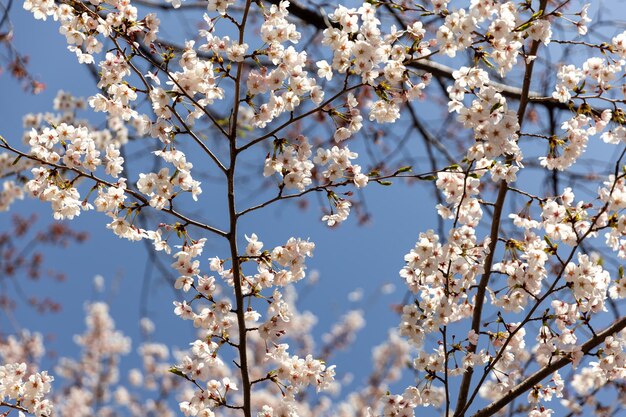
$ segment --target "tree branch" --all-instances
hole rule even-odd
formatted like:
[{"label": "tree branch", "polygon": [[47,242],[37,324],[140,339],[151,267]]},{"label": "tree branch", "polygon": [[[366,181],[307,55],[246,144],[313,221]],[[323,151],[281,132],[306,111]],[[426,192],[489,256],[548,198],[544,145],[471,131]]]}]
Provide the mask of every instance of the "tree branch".
[{"label": "tree branch", "polygon": [[[3,148],[15,154],[53,168],[58,169],[71,171],[75,173],[80,177],[88,178],[100,184],[110,187],[117,187],[118,185],[102,179],[92,174],[94,173],[86,173],[78,169],[45,161],[34,156],[23,152],[11,146],[6,142],[2,141],[0,144],[0,148]],[[211,232],[226,238],[227,233],[215,227],[193,220],[170,208],[164,208],[160,211],[168,213],[181,220],[187,224],[192,225]],[[140,193],[126,187],[125,192],[138,200],[146,206],[149,206],[148,200]]]},{"label": "tree branch", "polygon": [[[501,180],[494,209],[490,233],[489,252],[485,260],[484,268],[484,272],[478,285],[475,298],[475,303],[472,318],[472,329],[476,334],[480,334],[480,324],[482,317],[482,311],[487,288],[491,274],[491,269],[494,261],[495,251],[497,245],[501,218],[505,200],[508,189],[507,181]],[[531,60],[526,62],[523,85],[517,114],[520,132],[522,126],[530,92],[530,87],[535,60]],[[458,396],[454,417],[458,417],[463,416],[469,404],[467,400],[474,369],[468,366],[468,369],[464,372]],[[533,41],[531,45],[529,55],[536,56],[540,41]],[[547,0],[541,0],[539,10],[545,10]],[[468,351],[474,353],[477,345],[471,343]]]},{"label": "tree branch", "polygon": [[[568,355],[557,360],[539,370],[512,389],[500,399],[475,413],[472,417],[487,417],[496,413],[516,398],[551,374],[569,364],[572,360],[571,355]],[[586,354],[599,345],[608,337],[626,328],[626,317],[622,317],[602,332],[593,337],[583,344],[581,348],[583,353]]]},{"label": "tree branch", "polygon": [[[237,244],[237,227],[238,219],[235,195],[235,171],[238,152],[237,145],[237,131],[240,97],[243,78],[243,63],[238,62],[235,83],[234,99],[228,135],[229,143],[230,165],[226,172],[227,180],[227,197],[230,228],[228,236],[232,262],[233,279],[236,302],[236,312],[239,338],[238,349],[240,363],[239,367],[242,380],[243,402],[243,412],[245,417],[251,417],[252,413],[251,396],[252,387],[250,380],[247,352],[247,336],[245,316],[245,300],[242,288],[242,282],[245,277],[241,269],[240,261]],[[244,36],[248,15],[251,5],[251,0],[246,0],[244,11],[242,16],[241,23],[237,25],[239,34],[239,44],[244,43]]]},{"label": "tree branch", "polygon": [[[289,13],[297,17],[307,24],[311,25],[320,30],[325,29],[329,27],[327,21],[322,14],[307,8],[299,3],[291,0],[288,9]],[[454,80],[453,74],[454,69],[446,65],[438,63],[428,59],[421,59],[408,64],[410,67],[428,72],[434,76]],[[562,103],[551,97],[546,97],[537,92],[529,91],[524,100],[540,105],[549,109],[571,110],[569,103]],[[521,88],[490,80],[488,84],[499,90],[504,97],[520,100],[524,97],[523,88]],[[601,114],[604,109],[592,109],[592,112],[597,115]],[[281,0],[264,0],[269,3],[278,5]]]}]

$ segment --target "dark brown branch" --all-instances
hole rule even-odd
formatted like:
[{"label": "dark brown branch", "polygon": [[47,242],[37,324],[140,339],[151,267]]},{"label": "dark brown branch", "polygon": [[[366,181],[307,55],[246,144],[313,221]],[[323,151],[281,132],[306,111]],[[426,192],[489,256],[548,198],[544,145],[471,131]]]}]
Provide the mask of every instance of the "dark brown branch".
[{"label": "dark brown branch", "polygon": [[[305,7],[297,2],[291,1],[288,10],[290,14],[300,19],[304,22],[320,30],[328,28],[328,23],[323,15]],[[453,74],[454,68],[433,61],[428,59],[421,59],[408,64],[410,67],[428,72],[437,77],[454,80]],[[571,110],[569,103],[562,103],[551,97],[546,97],[537,92],[529,91],[525,100],[540,105],[549,109]],[[490,80],[489,84],[500,91],[502,95],[508,98],[519,100],[523,97],[523,89],[521,88]],[[264,0],[269,3],[278,5],[281,0]],[[593,113],[598,115],[602,113],[603,109],[592,109]]]},{"label": "dark brown branch", "polygon": [[[472,317],[472,329],[476,334],[480,334],[480,327],[482,316],[482,311],[487,288],[491,275],[491,270],[494,260],[499,233],[500,222],[508,188],[506,181],[501,180],[494,209],[490,234],[489,252],[485,260],[484,271],[477,288],[474,309]],[[522,126],[529,98],[532,75],[535,61],[531,60],[526,62],[523,85],[517,114],[520,132]],[[463,416],[469,404],[467,400],[474,369],[470,367],[464,372],[459,391],[454,417],[458,417]],[[540,41],[533,41],[530,48],[529,55],[536,56]],[[545,10],[547,0],[541,0],[539,10]],[[476,349],[476,345],[472,344],[468,350],[473,354]]]},{"label": "dark brown branch", "polygon": [[[227,181],[227,193],[229,220],[230,225],[228,236],[232,262],[233,279],[236,304],[236,311],[239,341],[238,345],[239,365],[242,380],[243,402],[243,411],[244,417],[252,417],[251,395],[252,387],[250,380],[247,352],[247,336],[245,316],[245,301],[242,287],[244,276],[241,268],[237,244],[237,231],[238,219],[235,195],[235,171],[238,152],[237,145],[237,130],[240,98],[243,79],[243,64],[238,62],[235,81],[233,106],[228,135],[229,143],[230,165],[226,171]],[[251,5],[251,0],[246,0],[241,22],[237,26],[239,34],[239,44],[244,43],[244,36],[248,15]]]},{"label": "dark brown branch", "polygon": [[[539,370],[512,389],[500,399],[475,413],[472,417],[487,417],[493,415],[510,403],[513,399],[518,397],[551,374],[571,363],[572,359],[570,354],[557,360]],[[605,330],[593,337],[583,344],[581,348],[583,353],[586,354],[599,345],[608,337],[626,328],[626,317],[622,317]]]},{"label": "dark brown branch", "polygon": [[[317,12],[307,8],[296,1],[290,0],[288,9],[289,13],[299,18],[304,22],[317,28],[318,29],[324,29],[328,28],[327,22],[321,14]],[[279,5],[281,0],[266,0],[267,2],[275,5]]]},{"label": "dark brown branch", "polygon": [[[0,407],[6,407],[8,408],[17,410],[22,412],[32,414],[26,408],[16,404],[12,404],[4,401],[0,401]],[[4,416],[8,415],[8,411],[7,413],[3,414]],[[45,415],[42,417],[46,417]]]}]

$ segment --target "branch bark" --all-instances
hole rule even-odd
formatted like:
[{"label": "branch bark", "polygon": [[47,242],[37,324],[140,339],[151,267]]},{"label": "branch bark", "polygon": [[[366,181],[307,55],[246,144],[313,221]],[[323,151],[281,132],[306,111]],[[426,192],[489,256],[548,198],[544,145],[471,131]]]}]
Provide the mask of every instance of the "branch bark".
[{"label": "branch bark", "polygon": [[[571,356],[568,355],[542,368],[512,389],[500,399],[475,413],[472,417],[487,417],[493,415],[507,405],[514,399],[518,397],[551,374],[567,365],[572,361]],[[583,344],[581,348],[583,353],[586,354],[599,345],[608,337],[626,328],[626,317],[622,317],[602,332],[593,337]]]},{"label": "branch bark", "polygon": [[[237,145],[237,131],[239,108],[243,70],[243,64],[239,62],[237,68],[232,114],[228,136],[229,140],[230,165],[226,172],[228,193],[227,197],[230,227],[228,237],[232,261],[233,277],[236,302],[236,310],[239,338],[238,348],[239,358],[239,366],[242,380],[243,402],[243,412],[245,417],[251,417],[252,413],[251,406],[251,387],[247,354],[247,334],[245,318],[245,301],[242,289],[243,274],[238,253],[237,240],[237,229],[238,217],[235,196],[235,171],[238,152]],[[247,0],[241,22],[238,26],[239,34],[239,44],[243,43],[247,18],[251,4],[251,0]]]},{"label": "branch bark", "polygon": [[[297,2],[290,0],[290,4],[288,8],[289,12],[311,26],[321,30],[328,28],[327,22],[321,14],[309,9]],[[410,63],[411,67],[431,73],[434,76],[454,80],[453,74],[454,68],[433,61],[428,59],[424,59]],[[527,99],[548,108],[555,108],[565,110],[571,110],[567,103],[562,103],[551,97],[545,97],[541,94],[537,92],[529,91]],[[489,80],[489,84],[501,91],[502,96],[519,100],[523,97],[523,90],[524,89]],[[278,5],[281,0],[264,0],[269,3]]]},{"label": "branch bark", "polygon": [[[0,149],[4,149],[21,157],[32,160],[39,163],[43,166],[47,166],[55,169],[72,171],[80,177],[91,179],[98,184],[104,185],[108,187],[117,187],[118,185],[97,177],[92,173],[87,173],[75,168],[71,168],[67,166],[45,161],[38,158],[33,155],[23,152],[9,145],[7,141],[0,136]],[[181,220],[187,225],[192,225],[216,234],[222,237],[226,237],[227,233],[215,227],[194,220],[186,216],[171,208],[166,207],[160,211],[168,213]],[[150,205],[145,196],[140,193],[129,188],[125,188],[125,193],[133,197],[142,203],[146,207]]]},{"label": "branch bark", "polygon": [[[472,329],[476,334],[480,334],[480,324],[482,317],[482,313],[486,291],[491,275],[491,270],[494,260],[498,239],[500,222],[508,188],[506,181],[501,180],[494,209],[490,234],[489,252],[485,260],[484,268],[484,272],[478,285],[472,319]],[[535,60],[531,60],[526,62],[523,85],[517,114],[520,132],[522,127],[530,93],[530,87]],[[454,417],[459,417],[463,416],[469,406],[468,399],[468,395],[474,370],[470,366],[465,372],[462,379],[454,415]],[[536,56],[540,42],[535,40],[531,44],[529,55]],[[539,10],[545,11],[547,0],[541,0]],[[467,351],[474,353],[476,349],[476,345],[472,343]]]}]

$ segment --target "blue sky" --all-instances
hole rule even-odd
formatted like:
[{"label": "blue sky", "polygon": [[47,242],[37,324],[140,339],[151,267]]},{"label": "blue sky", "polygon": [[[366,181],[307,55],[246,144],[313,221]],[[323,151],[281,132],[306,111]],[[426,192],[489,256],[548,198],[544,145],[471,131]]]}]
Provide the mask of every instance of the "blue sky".
[{"label": "blue sky", "polygon": [[[391,305],[402,302],[405,291],[398,272],[404,264],[403,257],[414,244],[420,232],[437,226],[431,187],[423,182],[409,187],[397,181],[391,188],[371,184],[365,191],[368,209],[373,216],[370,224],[359,226],[354,216],[338,228],[330,229],[322,224],[316,198],[310,199],[310,207],[305,211],[290,203],[279,204],[245,218],[239,228],[241,235],[256,233],[268,248],[279,245],[292,236],[311,239],[316,245],[314,257],[307,262],[308,268],[320,272],[319,283],[307,290],[307,295],[301,301],[300,310],[309,310],[319,317],[316,336],[326,332],[346,311],[356,308],[365,309],[367,325],[350,351],[339,354],[332,362],[338,364],[338,372],[354,372],[357,380],[367,374],[372,347],[384,340],[388,329],[397,325],[399,319],[391,310]],[[27,283],[24,287],[39,295],[47,294],[63,302],[63,311],[57,315],[39,316],[30,309],[19,307],[18,316],[20,324],[29,329],[57,335],[55,340],[48,347],[62,355],[75,353],[77,349],[72,342],[72,335],[83,331],[83,305],[94,296],[92,285],[93,277],[98,274],[106,277],[107,293],[98,296],[111,302],[111,313],[120,329],[133,338],[137,348],[142,291],[146,262],[146,252],[142,243],[132,243],[119,239],[106,229],[107,218],[96,212],[86,212],[70,223],[74,229],[89,231],[90,237],[86,243],[72,246],[66,250],[52,249],[46,252],[46,264],[67,274],[68,280],[64,283]],[[31,55],[29,68],[48,86],[44,92],[36,96],[25,94],[19,85],[5,74],[0,75],[0,108],[2,112],[1,134],[14,144],[22,135],[21,117],[26,113],[52,111],[52,99],[60,88],[78,96],[88,97],[96,92],[91,76],[66,49],[64,37],[58,34],[57,23],[36,21],[16,3],[11,15],[15,28],[15,46]],[[157,326],[156,340],[183,346],[192,339],[194,329],[174,317],[172,302],[175,298],[172,291],[156,272],[151,279],[147,311]],[[220,187],[207,182],[203,186],[202,218],[221,218],[219,203],[213,204],[207,196],[223,197]],[[48,205],[27,199],[14,204],[12,210],[21,213],[38,213],[41,225],[53,220]],[[203,255],[227,257],[222,244],[210,237]],[[348,294],[358,288],[363,288],[363,301],[355,303],[348,301]],[[386,283],[394,283],[397,291],[388,295],[379,295],[379,288]],[[594,145],[588,155],[606,160],[604,147]],[[530,174],[524,181],[539,189],[543,184],[536,174]],[[0,229],[8,228],[10,212],[0,215]],[[10,331],[10,327],[4,317],[0,315],[0,332]],[[412,144],[414,153],[421,149],[422,141]],[[170,264],[170,258],[160,252],[163,263]],[[422,164],[415,172],[427,171],[427,164]],[[429,110],[425,105],[421,110],[427,114]],[[308,284],[304,282],[299,284],[300,289]]]},{"label": "blue sky", "polygon": [[[321,215],[316,199],[312,199],[310,208],[302,210],[291,204],[279,204],[245,218],[240,227],[241,235],[255,233],[270,247],[282,244],[291,236],[309,238],[316,243],[314,257],[307,262],[309,271],[316,270],[320,275],[319,283],[308,288],[299,308],[311,311],[318,316],[317,337],[326,331],[348,310],[359,308],[366,311],[367,330],[361,333],[352,350],[337,357],[340,372],[348,371],[363,375],[368,369],[362,363],[368,363],[372,347],[385,339],[388,329],[396,325],[399,319],[391,311],[391,305],[401,302],[404,293],[398,272],[403,265],[403,255],[412,247],[419,232],[436,225],[430,188],[426,189],[424,185],[383,187],[373,184],[366,189],[367,205],[374,218],[369,224],[360,227],[353,216],[338,228],[330,229],[320,221]],[[53,298],[63,301],[63,311],[55,315],[40,316],[27,308],[19,308],[18,321],[27,329],[56,334],[56,340],[48,347],[63,355],[76,350],[70,337],[83,330],[83,304],[94,295],[92,284],[95,274],[105,276],[108,293],[98,296],[111,301],[111,313],[120,329],[137,340],[141,293],[147,255],[142,243],[131,243],[116,237],[106,228],[107,218],[96,212],[85,212],[69,224],[75,229],[89,231],[90,238],[83,244],[70,246],[67,250],[52,249],[46,250],[46,265],[65,272],[69,279],[64,283],[43,282],[24,286],[37,294],[48,294]],[[29,68],[48,86],[40,95],[25,94],[19,85],[5,74],[0,77],[0,105],[3,115],[2,135],[13,143],[22,136],[22,116],[27,113],[52,111],[52,100],[60,88],[77,96],[88,97],[96,92],[91,76],[66,49],[64,37],[57,33],[57,24],[50,20],[45,22],[37,21],[19,7],[14,7],[11,15],[15,28],[15,45],[22,51],[28,51],[30,58]],[[147,311],[157,325],[156,339],[164,341],[181,332],[191,339],[193,328],[175,318],[172,311],[173,292],[156,272],[151,280]],[[12,211],[18,213],[38,213],[41,226],[53,219],[48,205],[27,199],[14,204]],[[226,251],[210,236],[204,252],[207,256],[218,255],[226,258]],[[358,288],[364,289],[363,301],[355,303],[348,301],[348,294]],[[386,283],[395,283],[396,291],[389,295],[379,295],[379,288]],[[210,219],[215,208],[208,204],[201,208],[203,217]],[[0,228],[8,227],[10,212],[0,214]],[[204,182],[203,187],[205,195],[220,187]],[[0,331],[10,330],[5,320],[0,319]],[[164,263],[171,263],[169,256],[159,253]]]}]

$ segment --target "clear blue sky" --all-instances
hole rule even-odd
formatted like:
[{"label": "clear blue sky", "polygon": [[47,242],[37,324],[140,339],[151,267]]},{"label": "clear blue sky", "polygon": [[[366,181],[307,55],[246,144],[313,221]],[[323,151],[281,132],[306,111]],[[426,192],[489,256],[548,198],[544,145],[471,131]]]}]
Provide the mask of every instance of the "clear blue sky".
[{"label": "clear blue sky", "polygon": [[[348,310],[358,308],[366,310],[367,330],[361,333],[352,351],[338,357],[339,371],[366,375],[372,347],[385,339],[388,329],[397,325],[399,318],[390,311],[390,305],[401,302],[405,291],[398,272],[404,264],[403,256],[413,245],[420,231],[436,226],[431,189],[422,185],[410,187],[398,186],[384,187],[373,184],[366,189],[367,205],[374,218],[369,225],[358,226],[354,216],[338,228],[330,229],[320,221],[321,215],[316,200],[312,198],[309,210],[300,210],[293,204],[279,204],[247,219],[240,227],[241,233],[255,233],[270,247],[284,243],[291,236],[309,238],[316,243],[314,257],[307,262],[308,268],[320,272],[319,284],[308,289],[299,309],[311,311],[320,318],[316,330],[318,336],[325,332]],[[67,274],[67,282],[58,284],[45,281],[23,286],[40,295],[48,294],[53,298],[63,301],[63,311],[56,315],[39,316],[30,309],[20,308],[18,316],[20,324],[27,328],[56,335],[56,341],[48,346],[63,355],[76,350],[70,337],[83,330],[83,304],[93,296],[92,279],[97,274],[105,276],[108,292],[103,296],[111,302],[111,313],[120,329],[134,338],[136,348],[140,313],[140,297],[147,255],[142,243],[130,243],[113,235],[105,226],[108,221],[101,213],[85,212],[69,224],[75,229],[89,231],[90,239],[82,245],[73,245],[66,250],[51,249],[45,252],[46,264]],[[0,77],[0,107],[2,111],[2,135],[14,144],[22,135],[21,117],[26,113],[52,111],[52,100],[60,88],[77,96],[88,97],[96,92],[91,76],[66,48],[64,37],[57,32],[57,24],[50,20],[46,22],[36,21],[16,3],[11,14],[15,28],[15,45],[30,56],[29,69],[48,85],[44,92],[36,96],[25,94],[19,85],[5,74]],[[173,316],[173,293],[155,271],[148,305],[150,316],[158,325],[156,339],[184,346],[194,330]],[[12,212],[38,213],[41,227],[53,219],[48,205],[28,199],[14,204]],[[210,218],[212,206],[206,203],[206,197],[215,186],[204,182],[203,217]],[[210,239],[205,250],[206,256],[219,255],[226,258],[226,252]],[[397,289],[392,295],[374,296],[384,283],[394,283]],[[360,303],[349,303],[347,295],[357,288],[363,288],[364,296]],[[0,214],[0,228],[8,227],[10,212]],[[7,321],[0,315],[0,331],[10,331]],[[169,256],[159,253],[165,263],[171,263]],[[175,336],[183,333],[185,340]]]},{"label": "clear blue sky", "polygon": [[[371,348],[385,339],[388,329],[398,325],[398,317],[390,311],[390,304],[401,303],[405,289],[397,271],[404,265],[403,256],[414,244],[420,232],[437,226],[431,187],[424,184],[407,187],[398,182],[391,187],[383,187],[373,184],[365,189],[368,208],[373,215],[373,221],[365,226],[357,225],[354,217],[335,229],[329,229],[319,220],[321,216],[315,198],[308,210],[302,211],[292,204],[280,204],[244,221],[239,230],[243,233],[256,233],[267,247],[279,246],[291,236],[309,238],[316,243],[314,258],[307,262],[309,270],[319,270],[320,282],[308,291],[299,308],[311,311],[319,317],[315,335],[324,334],[348,309],[359,308],[366,310],[367,329],[361,333],[351,351],[340,355],[331,361],[338,364],[338,372],[354,372],[357,377],[366,375],[369,368]],[[67,250],[48,250],[45,264],[67,273],[68,281],[61,284],[45,281],[23,285],[38,295],[48,294],[53,298],[63,301],[63,311],[57,315],[40,316],[26,308],[19,308],[19,323],[28,329],[56,335],[57,340],[49,344],[49,348],[63,355],[76,351],[71,337],[83,331],[83,304],[93,296],[92,283],[94,275],[99,274],[106,278],[107,290],[103,297],[111,302],[111,313],[120,329],[134,339],[134,349],[138,344],[138,323],[140,316],[140,298],[147,256],[143,244],[119,239],[106,229],[107,218],[97,212],[85,212],[70,224],[74,229],[89,231],[90,239],[82,245],[73,245]],[[17,83],[6,74],[0,75],[0,106],[2,117],[0,133],[14,144],[22,134],[21,119],[25,113],[52,111],[52,98],[60,88],[78,96],[88,97],[96,92],[91,76],[66,49],[64,37],[58,33],[57,24],[50,20],[46,22],[36,21],[16,3],[11,13],[15,29],[15,45],[30,55],[30,69],[47,84],[46,91],[36,96],[25,94]],[[156,271],[152,279],[148,310],[157,327],[156,339],[183,347],[191,340],[193,329],[173,316],[173,294]],[[12,210],[21,213],[38,213],[41,225],[53,220],[48,205],[27,199],[14,205]],[[218,187],[204,182],[203,217],[210,218],[216,208],[205,197]],[[227,257],[226,252],[216,242],[209,240],[202,258],[214,255]],[[370,297],[382,284],[395,283],[396,290],[392,295]],[[351,303],[346,296],[357,288],[363,288],[365,303]],[[0,215],[0,229],[8,227],[10,213]],[[0,316],[0,332],[11,330],[4,316]],[[593,145],[590,156],[600,156],[602,151]],[[422,141],[415,141],[412,149],[421,149]],[[170,264],[170,258],[160,252],[163,262]],[[428,165],[424,164],[414,171],[426,171]],[[621,0],[603,4],[624,5]],[[537,176],[528,180],[537,182]]]}]

